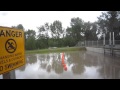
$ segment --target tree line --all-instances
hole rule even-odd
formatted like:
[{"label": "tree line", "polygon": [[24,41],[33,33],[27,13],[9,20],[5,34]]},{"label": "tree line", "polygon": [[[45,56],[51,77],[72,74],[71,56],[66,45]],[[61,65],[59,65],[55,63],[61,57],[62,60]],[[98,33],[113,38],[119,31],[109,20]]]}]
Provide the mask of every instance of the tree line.
[{"label": "tree line", "polygon": [[16,28],[24,30],[25,34],[25,46],[26,50],[44,49],[46,48],[53,47],[63,47],[70,46],[68,47],[75,46],[79,41],[92,40],[102,40],[103,38],[103,33],[107,34],[106,35],[106,40],[109,40],[109,32],[115,32],[115,40],[120,40],[120,12],[118,11],[108,11],[104,12],[101,12],[103,13],[99,16],[97,21],[93,22],[86,22],[80,18],[79,17],[73,18],[71,18],[70,27],[64,28],[63,29],[62,22],[58,20],[56,20],[52,23],[48,23],[46,22],[45,24],[38,27],[37,26],[38,31],[37,35],[35,31],[36,30],[30,30],[32,29],[25,30],[22,24],[20,24],[16,26],[11,26],[14,28]]}]

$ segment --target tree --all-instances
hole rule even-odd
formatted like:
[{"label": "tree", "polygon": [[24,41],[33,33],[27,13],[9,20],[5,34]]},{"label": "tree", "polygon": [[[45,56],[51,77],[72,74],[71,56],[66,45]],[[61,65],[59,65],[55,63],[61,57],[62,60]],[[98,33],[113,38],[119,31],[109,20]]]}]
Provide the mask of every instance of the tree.
[{"label": "tree", "polygon": [[118,11],[108,11],[103,13],[101,13],[103,14],[98,17],[98,21],[99,29],[101,33],[105,33],[106,35],[106,39],[109,40],[109,32],[114,32],[115,34],[115,38],[116,40],[118,35],[119,37],[120,27],[120,20],[119,22],[120,18],[119,15],[120,17],[120,12]]},{"label": "tree", "polygon": [[92,22],[91,34],[92,32],[91,38],[92,36],[91,40],[98,40],[98,37],[99,33],[97,27],[97,23],[95,21],[93,24]]},{"label": "tree", "polygon": [[65,44],[67,46],[75,46],[76,43],[75,38],[73,34],[74,34],[72,28],[68,27],[67,27],[66,31]]},{"label": "tree", "polygon": [[54,21],[50,26],[50,29],[52,33],[52,38],[54,38],[54,42],[55,46],[61,46],[59,42],[60,42],[61,33],[62,35],[63,33],[62,23],[58,20]]},{"label": "tree", "polygon": [[45,24],[39,27],[38,28],[38,34],[37,39],[38,37],[37,42],[37,48],[48,48],[49,46],[49,37],[48,33],[50,28],[49,23],[45,23]]},{"label": "tree", "polygon": [[75,39],[76,43],[81,40],[83,40],[83,35],[82,37],[83,29],[84,21],[78,17],[76,18],[72,18],[71,21],[70,25],[71,23],[72,33],[74,34],[72,34]]},{"label": "tree", "polygon": [[92,23],[88,22],[85,22],[84,25],[84,30],[83,28],[84,36],[84,40],[97,40],[98,39],[97,35],[99,34],[99,32],[97,33],[97,26],[96,22]]},{"label": "tree", "polygon": [[24,30],[24,28],[22,24],[18,24],[16,27],[16,28]]},{"label": "tree", "polygon": [[91,23],[89,22],[85,22],[84,25],[84,40],[91,40],[92,33],[91,32]]},{"label": "tree", "polygon": [[53,25],[52,23],[50,27],[52,32],[55,36],[55,38],[60,38],[60,34],[62,34],[63,33],[62,24],[60,21],[57,20],[53,22]]},{"label": "tree", "polygon": [[31,38],[29,37],[34,37],[35,39],[36,35],[36,32],[33,30],[28,29],[28,31],[26,31],[26,39]]},{"label": "tree", "polygon": [[17,26],[10,26],[13,28],[22,29],[20,30],[25,30],[22,24],[18,24]]},{"label": "tree", "polygon": [[26,45],[25,45],[27,50],[32,50],[36,49],[36,41],[35,36],[36,38],[36,32],[33,30],[29,30],[25,32],[26,34]]},{"label": "tree", "polygon": [[[71,27],[67,27],[67,29],[66,29],[66,38],[65,39],[67,41],[67,44],[70,44],[68,46],[75,46],[78,43],[78,41],[83,40],[83,35],[82,35],[83,34],[83,29],[84,29],[84,21],[81,19],[77,17],[77,18],[72,18],[70,23]],[[69,43],[68,43],[69,42]]]},{"label": "tree", "polygon": [[48,31],[49,33],[50,29],[49,23],[45,23],[45,27],[44,25],[45,29],[45,36],[47,40],[47,45],[49,48],[49,36]]}]

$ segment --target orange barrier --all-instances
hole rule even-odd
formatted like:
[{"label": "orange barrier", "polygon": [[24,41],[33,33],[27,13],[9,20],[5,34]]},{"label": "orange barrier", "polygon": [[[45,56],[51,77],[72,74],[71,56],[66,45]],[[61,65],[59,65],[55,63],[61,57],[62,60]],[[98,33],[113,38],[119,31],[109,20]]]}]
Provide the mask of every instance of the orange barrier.
[{"label": "orange barrier", "polygon": [[62,64],[65,71],[67,71],[67,67],[64,61],[64,53],[62,53]]}]

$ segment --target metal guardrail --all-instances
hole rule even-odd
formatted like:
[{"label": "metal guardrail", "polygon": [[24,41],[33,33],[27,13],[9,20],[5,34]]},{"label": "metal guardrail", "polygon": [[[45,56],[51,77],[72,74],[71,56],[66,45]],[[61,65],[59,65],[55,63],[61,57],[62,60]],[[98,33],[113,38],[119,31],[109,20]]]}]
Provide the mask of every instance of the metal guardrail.
[{"label": "metal guardrail", "polygon": [[[104,47],[103,42],[103,40],[99,40],[95,41],[79,41],[76,46],[80,46],[91,47]],[[115,40],[115,46],[116,48],[120,48],[120,40]],[[110,40],[106,40],[105,42],[105,46],[109,46],[108,47],[110,46],[109,41]]]}]

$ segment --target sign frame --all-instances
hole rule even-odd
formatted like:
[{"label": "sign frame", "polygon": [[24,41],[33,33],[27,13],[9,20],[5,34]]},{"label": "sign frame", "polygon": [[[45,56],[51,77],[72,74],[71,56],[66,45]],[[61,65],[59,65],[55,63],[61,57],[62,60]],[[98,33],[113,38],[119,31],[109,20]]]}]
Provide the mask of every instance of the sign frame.
[{"label": "sign frame", "polygon": [[[10,72],[11,70],[11,72],[16,69],[20,67],[25,65],[26,61],[25,54],[25,34],[23,30],[21,29],[14,28],[2,26],[0,26],[0,41],[1,41],[1,37],[3,38],[5,38],[1,36],[2,35],[1,32],[2,31],[1,29],[6,29],[7,32],[7,30],[11,30],[12,33],[12,31],[17,32],[15,31],[22,32],[20,33],[16,33],[16,36],[19,34],[20,35],[21,34],[21,39],[20,37],[21,42],[18,43],[22,44],[23,43],[22,49],[20,53],[18,55],[20,54],[20,55],[22,58],[22,60],[17,59],[19,60],[16,59],[15,61],[15,58],[12,62],[11,60],[12,64],[14,62],[15,63],[19,61],[23,62],[21,63],[23,64],[17,64],[17,66],[13,66],[11,69],[4,71],[4,69],[1,73],[0,71],[0,75],[3,74],[3,75]],[[15,39],[16,37],[12,37],[12,34],[11,37],[6,37],[8,38],[5,37],[8,41],[10,38],[11,42],[12,43],[8,42],[7,44],[8,44],[10,48],[14,49],[15,51],[10,52],[12,53],[6,52],[10,55],[13,55],[14,57],[14,58],[18,56],[16,56],[17,54],[17,47],[16,48],[12,46],[15,44],[16,42],[16,46],[17,44],[19,37],[17,37],[16,41],[17,39],[17,43],[15,40]],[[5,50],[3,51],[7,51],[6,48],[6,47],[5,45]],[[6,45],[6,43],[5,43],[3,42],[2,44]],[[2,61],[6,61],[3,59],[3,60],[0,58]],[[10,60],[8,63],[5,64],[9,64]],[[6,30],[3,30],[4,32]],[[2,56],[3,55],[0,56],[1,58]],[[2,65],[1,62],[0,65]],[[18,46],[20,47],[19,44]],[[5,36],[5,34],[3,35]],[[14,40],[15,42],[14,44]],[[13,41],[12,40],[13,38]],[[2,48],[2,45],[1,46]]]}]

